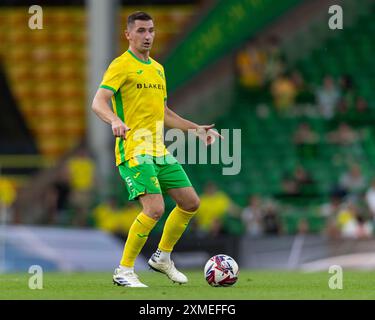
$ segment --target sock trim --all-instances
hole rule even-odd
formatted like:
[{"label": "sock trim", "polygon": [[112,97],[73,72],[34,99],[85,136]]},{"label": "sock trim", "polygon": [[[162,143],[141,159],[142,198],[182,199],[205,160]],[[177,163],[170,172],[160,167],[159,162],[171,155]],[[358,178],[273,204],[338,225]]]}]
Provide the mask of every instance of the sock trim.
[{"label": "sock trim", "polygon": [[182,212],[184,214],[190,216],[194,215],[198,210],[192,211],[187,211],[183,209],[177,205],[176,204],[176,208]]},{"label": "sock trim", "polygon": [[134,271],[134,266],[129,266],[121,265],[120,263],[119,267],[120,269],[128,271]]},{"label": "sock trim", "polygon": [[167,253],[170,253],[174,250],[172,249],[168,250],[163,248],[159,245],[158,248],[159,250]]},{"label": "sock trim", "polygon": [[120,264],[122,263],[120,263],[119,267],[122,268],[120,267],[130,269],[134,269],[134,263],[133,265],[129,265],[129,266],[124,263]]},{"label": "sock trim", "polygon": [[151,229],[154,227],[157,222],[157,220],[155,220],[152,218],[146,215],[146,214],[142,212],[137,216],[136,221],[139,223],[145,226],[146,228]]}]

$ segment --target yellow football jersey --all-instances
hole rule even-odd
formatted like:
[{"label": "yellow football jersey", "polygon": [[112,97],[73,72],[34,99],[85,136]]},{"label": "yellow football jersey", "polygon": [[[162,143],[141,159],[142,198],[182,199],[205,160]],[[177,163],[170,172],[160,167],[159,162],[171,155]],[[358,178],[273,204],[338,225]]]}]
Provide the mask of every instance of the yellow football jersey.
[{"label": "yellow football jersey", "polygon": [[74,190],[79,191],[89,191],[93,187],[94,181],[94,175],[95,167],[94,163],[90,158],[77,156],[71,158],[68,162],[68,168],[70,176],[71,185]]},{"label": "yellow football jersey", "polygon": [[112,102],[115,114],[132,130],[127,132],[127,139],[116,138],[115,153],[117,166],[126,161],[138,155],[145,154],[155,156],[162,156],[168,153],[164,143],[163,133],[164,123],[164,111],[165,101],[167,97],[165,76],[163,66],[151,58],[147,62],[140,59],[129,50],[119,57],[113,60],[105,73],[100,87],[114,91]]}]

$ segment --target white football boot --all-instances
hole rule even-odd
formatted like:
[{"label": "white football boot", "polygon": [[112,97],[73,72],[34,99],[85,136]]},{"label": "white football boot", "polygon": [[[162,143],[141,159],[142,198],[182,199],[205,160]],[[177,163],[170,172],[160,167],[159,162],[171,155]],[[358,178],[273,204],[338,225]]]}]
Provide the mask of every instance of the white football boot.
[{"label": "white football boot", "polygon": [[187,283],[188,281],[187,277],[182,273],[178,271],[174,265],[174,262],[170,260],[168,261],[162,261],[155,256],[155,254],[153,254],[149,260],[148,263],[151,268],[155,271],[165,274],[169,279],[176,283],[183,284]]},{"label": "white football boot", "polygon": [[120,268],[116,268],[113,275],[113,283],[119,285],[117,286],[132,287],[148,287],[148,286],[139,281],[137,274],[133,271],[130,271],[124,270]]}]

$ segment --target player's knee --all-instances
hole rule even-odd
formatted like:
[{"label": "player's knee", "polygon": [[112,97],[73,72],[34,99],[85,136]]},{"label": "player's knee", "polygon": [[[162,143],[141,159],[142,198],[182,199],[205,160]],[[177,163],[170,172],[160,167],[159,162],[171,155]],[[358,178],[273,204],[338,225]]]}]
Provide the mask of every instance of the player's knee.
[{"label": "player's knee", "polygon": [[149,209],[148,215],[154,219],[155,220],[159,220],[162,216],[163,215],[165,210],[164,206],[155,206]]},{"label": "player's knee", "polygon": [[191,208],[190,212],[191,211],[195,211],[194,212],[198,210],[200,205],[200,201],[199,197],[196,197],[192,203]]},{"label": "player's knee", "polygon": [[189,201],[183,204],[183,206],[179,206],[184,210],[190,212],[196,212],[199,208],[200,204],[200,200],[198,196],[196,196]]}]

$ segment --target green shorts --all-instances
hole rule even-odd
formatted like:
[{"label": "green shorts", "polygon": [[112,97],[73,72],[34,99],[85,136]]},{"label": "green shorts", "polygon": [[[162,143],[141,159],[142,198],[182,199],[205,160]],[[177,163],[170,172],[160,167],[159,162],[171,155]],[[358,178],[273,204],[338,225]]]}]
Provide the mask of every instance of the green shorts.
[{"label": "green shorts", "polygon": [[136,200],[140,195],[148,193],[151,194],[160,194],[165,193],[169,189],[193,186],[190,181],[183,168],[171,154],[167,154],[166,156],[156,157],[149,155],[142,155],[128,160],[119,165],[119,170],[121,177],[125,180],[128,192],[129,192],[129,200]]}]

